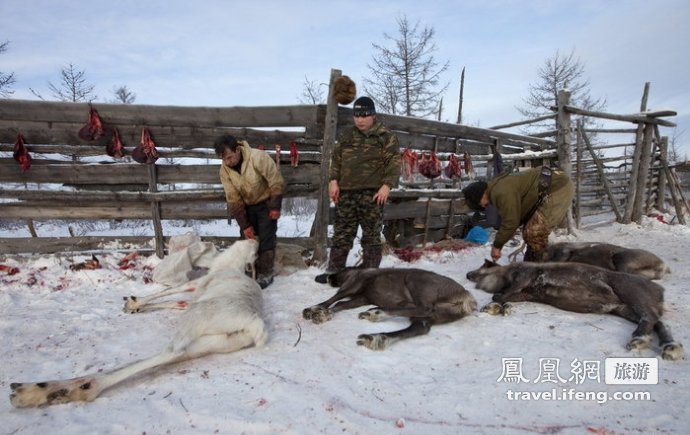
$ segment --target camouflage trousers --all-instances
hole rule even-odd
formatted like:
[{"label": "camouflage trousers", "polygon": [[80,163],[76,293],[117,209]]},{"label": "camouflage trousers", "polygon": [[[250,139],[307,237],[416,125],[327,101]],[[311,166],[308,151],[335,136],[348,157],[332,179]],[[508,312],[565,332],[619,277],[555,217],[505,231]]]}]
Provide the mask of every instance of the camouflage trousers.
[{"label": "camouflage trousers", "polygon": [[572,201],[574,193],[574,186],[572,182],[568,182],[562,187],[549,193],[542,205],[524,226],[523,231],[523,238],[527,245],[535,251],[539,251],[545,248],[548,244],[548,239],[550,232],[561,223],[572,205]]},{"label": "camouflage trousers", "polygon": [[377,191],[372,189],[365,190],[341,191],[339,201],[336,208],[332,246],[338,248],[351,249],[359,226],[362,228],[362,238],[361,243],[362,247],[371,246],[378,246],[382,245],[381,236],[383,224],[383,206],[376,203],[373,198]]}]

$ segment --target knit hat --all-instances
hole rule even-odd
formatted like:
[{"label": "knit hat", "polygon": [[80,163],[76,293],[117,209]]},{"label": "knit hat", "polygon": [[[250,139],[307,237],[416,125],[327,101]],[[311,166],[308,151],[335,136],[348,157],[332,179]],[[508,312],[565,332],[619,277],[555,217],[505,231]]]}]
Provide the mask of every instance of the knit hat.
[{"label": "knit hat", "polygon": [[465,198],[466,203],[471,209],[476,210],[482,210],[483,208],[480,203],[483,196],[487,189],[488,185],[485,181],[478,181],[469,185],[462,189],[462,192]]},{"label": "knit hat", "polygon": [[359,98],[354,102],[353,109],[353,116],[368,116],[376,114],[375,105],[372,99],[368,97],[364,96]]}]

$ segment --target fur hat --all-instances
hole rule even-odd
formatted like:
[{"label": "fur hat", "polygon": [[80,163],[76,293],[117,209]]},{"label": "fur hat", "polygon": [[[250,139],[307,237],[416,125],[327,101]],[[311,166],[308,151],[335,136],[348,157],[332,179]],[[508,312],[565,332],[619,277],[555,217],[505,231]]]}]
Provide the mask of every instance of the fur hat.
[{"label": "fur hat", "polygon": [[356,94],[356,87],[355,82],[350,79],[346,74],[335,79],[334,88],[334,98],[339,104],[346,105],[350,104],[355,98]]},{"label": "fur hat", "polygon": [[354,102],[353,109],[353,116],[368,116],[376,114],[375,106],[374,101],[370,98],[365,96],[361,96]]},{"label": "fur hat", "polygon": [[485,181],[478,181],[468,185],[462,189],[462,192],[465,197],[465,199],[467,206],[474,210],[484,210],[480,203],[483,196],[487,189],[488,185]]}]

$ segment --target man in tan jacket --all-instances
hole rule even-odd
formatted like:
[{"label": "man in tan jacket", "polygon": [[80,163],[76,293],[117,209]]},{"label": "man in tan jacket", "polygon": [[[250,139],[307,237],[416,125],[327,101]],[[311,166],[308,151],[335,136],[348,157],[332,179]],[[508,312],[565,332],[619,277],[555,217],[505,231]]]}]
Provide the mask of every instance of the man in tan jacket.
[{"label": "man in tan jacket", "polygon": [[263,289],[273,282],[273,275],[276,243],[277,221],[280,216],[284,186],[284,180],[274,160],[262,150],[252,149],[246,141],[238,139],[231,135],[225,135],[218,138],[214,144],[215,153],[223,159],[220,171],[220,179],[223,185],[231,215],[237,222],[241,231],[240,238],[258,239],[259,243],[258,259],[256,265],[257,281]]}]

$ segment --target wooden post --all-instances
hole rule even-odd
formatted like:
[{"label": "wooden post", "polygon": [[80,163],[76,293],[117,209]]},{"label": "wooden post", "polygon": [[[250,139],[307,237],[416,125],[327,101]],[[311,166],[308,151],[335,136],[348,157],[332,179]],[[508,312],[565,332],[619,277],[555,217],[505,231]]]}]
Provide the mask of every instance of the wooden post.
[{"label": "wooden post", "polygon": [[575,196],[575,204],[574,208],[575,212],[575,227],[579,229],[581,224],[581,211],[580,207],[581,195],[582,167],[582,137],[581,133],[582,127],[582,123],[579,119],[576,140],[576,163],[575,186],[576,191]]},{"label": "wooden post", "polygon": [[[637,127],[635,146],[633,154],[633,160],[631,164],[631,170],[626,198],[626,207],[625,209],[622,223],[627,224],[631,223],[633,219],[632,217],[634,212],[635,196],[637,192],[637,183],[641,152],[643,144],[643,132],[644,126],[641,122]],[[650,83],[646,82],[644,87],[643,94],[641,101],[640,110],[642,112],[646,111],[646,107],[649,93]]]},{"label": "wooden post", "polygon": [[679,198],[679,193],[682,193],[682,187],[678,179],[674,175],[670,168],[669,168],[667,160],[663,157],[660,158],[662,167],[667,177],[669,184],[669,188],[676,213],[676,215],[680,223],[684,225],[686,224],[683,213],[683,203],[688,211],[690,211],[687,201],[684,200],[685,197]]},{"label": "wooden post", "polygon": [[457,124],[461,124],[462,122],[462,113],[463,99],[464,87],[465,71],[465,67],[463,67],[461,74],[460,86],[459,97],[459,104],[458,111]]},{"label": "wooden post", "polygon": [[[151,202],[152,222],[154,230],[156,255],[160,258],[164,258],[164,243],[162,226],[160,214],[160,201],[153,200]],[[145,165],[147,166],[149,182],[149,193],[157,193],[157,168],[155,163]]]},{"label": "wooden post", "polygon": [[653,124],[649,123],[645,123],[641,150],[640,155],[639,167],[637,176],[635,198],[633,205],[632,221],[640,223],[643,212],[644,204],[644,200],[649,174],[651,159],[651,152],[653,133]]},{"label": "wooden post", "polygon": [[329,89],[325,119],[324,120],[324,130],[323,143],[321,152],[320,181],[318,205],[315,217],[315,230],[314,237],[315,245],[312,259],[319,263],[323,263],[327,260],[328,230],[330,205],[330,201],[328,189],[329,179],[329,167],[332,153],[335,146],[338,116],[338,104],[333,97],[335,80],[342,75],[341,70],[331,69]]},{"label": "wooden post", "polygon": [[[565,110],[565,106],[569,104],[571,93],[566,90],[559,90],[557,98],[557,115],[556,119],[557,129],[557,154],[560,168],[569,176],[572,176],[571,149],[571,120],[570,113]],[[570,207],[566,215],[568,232],[572,233],[574,226],[572,207]]]},{"label": "wooden post", "polygon": [[[662,212],[666,212],[666,205],[665,196],[667,180],[665,172],[662,167],[659,171],[657,187],[656,209]],[[662,161],[668,161],[668,137],[665,136],[660,138],[659,145],[659,153],[660,167]]]}]

